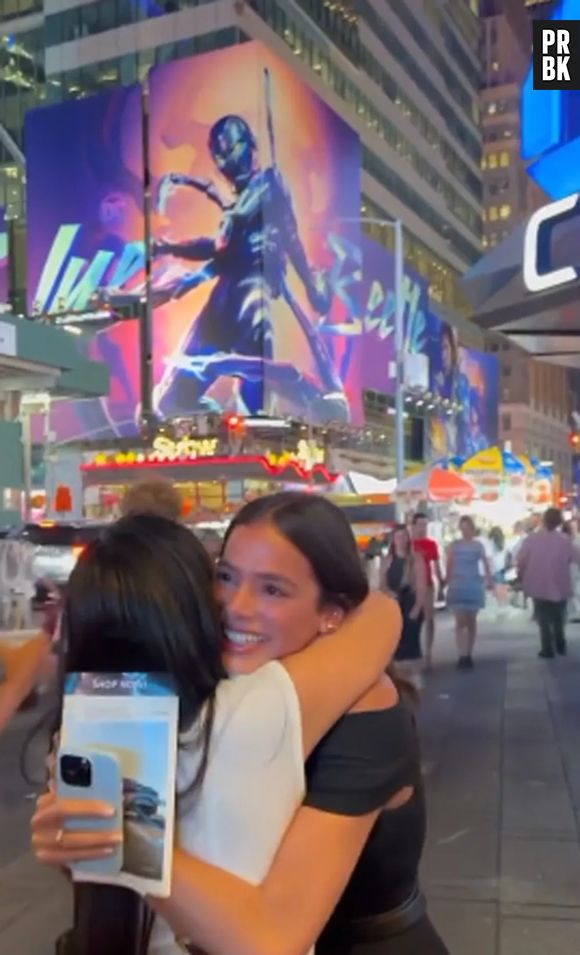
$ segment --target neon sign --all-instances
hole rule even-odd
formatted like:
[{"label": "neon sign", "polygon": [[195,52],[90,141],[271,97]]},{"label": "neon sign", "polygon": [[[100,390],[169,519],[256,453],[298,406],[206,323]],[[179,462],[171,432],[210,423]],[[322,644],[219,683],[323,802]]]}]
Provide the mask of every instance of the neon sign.
[{"label": "neon sign", "polygon": [[[521,101],[521,152],[523,160],[534,160],[526,171],[551,199],[560,199],[580,190],[580,131],[578,123],[578,92],[572,91],[533,89],[533,67],[531,64],[522,88]],[[557,21],[576,20],[580,17],[580,0],[561,0],[548,19]]]},{"label": "neon sign", "polygon": [[550,268],[550,239],[552,230],[556,225],[580,215],[580,193],[576,193],[565,198],[549,204],[536,211],[529,219],[524,236],[523,267],[523,280],[526,289],[532,293],[541,292],[578,280],[580,276],[580,269],[572,265],[568,265],[555,269]]},{"label": "neon sign", "polygon": [[296,451],[287,451],[279,454],[273,453],[268,453],[267,458],[270,465],[277,467],[284,467],[290,464],[296,464],[308,471],[312,471],[316,465],[324,465],[325,457],[325,449],[302,438],[298,443]]}]

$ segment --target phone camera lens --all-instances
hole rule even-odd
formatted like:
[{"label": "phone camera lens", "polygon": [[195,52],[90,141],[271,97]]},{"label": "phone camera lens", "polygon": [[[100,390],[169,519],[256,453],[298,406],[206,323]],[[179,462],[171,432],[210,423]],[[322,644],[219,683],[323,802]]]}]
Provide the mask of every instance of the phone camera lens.
[{"label": "phone camera lens", "polygon": [[69,755],[63,755],[60,760],[61,774],[61,778],[67,785],[82,788],[90,788],[92,781],[92,766],[89,759],[77,756]]}]

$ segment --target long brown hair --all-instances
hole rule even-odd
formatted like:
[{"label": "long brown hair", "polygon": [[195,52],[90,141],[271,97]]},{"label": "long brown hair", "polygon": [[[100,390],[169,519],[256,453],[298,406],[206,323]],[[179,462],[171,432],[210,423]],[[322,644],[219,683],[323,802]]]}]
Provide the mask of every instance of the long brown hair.
[{"label": "long brown hair", "polygon": [[406,553],[404,559],[404,567],[402,584],[410,587],[414,590],[416,587],[416,557],[410,532],[408,528],[405,524],[399,524],[394,527],[389,546],[388,557],[392,561],[394,557],[399,557],[395,545],[395,535],[398,533],[404,533],[406,537]]}]

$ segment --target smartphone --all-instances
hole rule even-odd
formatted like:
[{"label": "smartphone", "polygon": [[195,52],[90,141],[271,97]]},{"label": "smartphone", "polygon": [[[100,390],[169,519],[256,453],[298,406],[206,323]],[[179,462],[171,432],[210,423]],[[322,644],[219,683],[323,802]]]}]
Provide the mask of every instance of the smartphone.
[{"label": "smartphone", "polygon": [[[57,793],[60,798],[79,800],[102,801],[115,807],[115,815],[108,818],[89,818],[69,821],[66,826],[67,830],[106,831],[115,831],[123,827],[123,780],[119,761],[113,754],[75,749],[61,748],[58,755]],[[123,846],[121,842],[113,854],[104,858],[82,861],[71,864],[71,870],[88,874],[103,875],[116,875],[121,871],[123,863]]]}]

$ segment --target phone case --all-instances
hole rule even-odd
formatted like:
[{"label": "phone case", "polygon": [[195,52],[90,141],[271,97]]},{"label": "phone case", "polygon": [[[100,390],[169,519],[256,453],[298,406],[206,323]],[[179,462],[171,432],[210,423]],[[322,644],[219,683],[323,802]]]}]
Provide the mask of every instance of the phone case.
[{"label": "phone case", "polygon": [[[70,830],[102,831],[114,831],[123,827],[123,782],[119,761],[114,755],[95,751],[83,751],[76,748],[64,748],[59,751],[57,765],[58,769],[57,790],[59,797],[67,799],[95,801],[103,801],[115,807],[116,811],[115,816],[108,818],[96,818],[71,821],[65,827]],[[82,861],[71,864],[71,870],[89,874],[106,875],[118,875],[123,867],[123,844],[121,843],[113,854],[104,858]],[[66,783],[61,777],[61,756],[72,756],[89,760],[92,765],[92,778],[90,787],[73,786]]]}]

